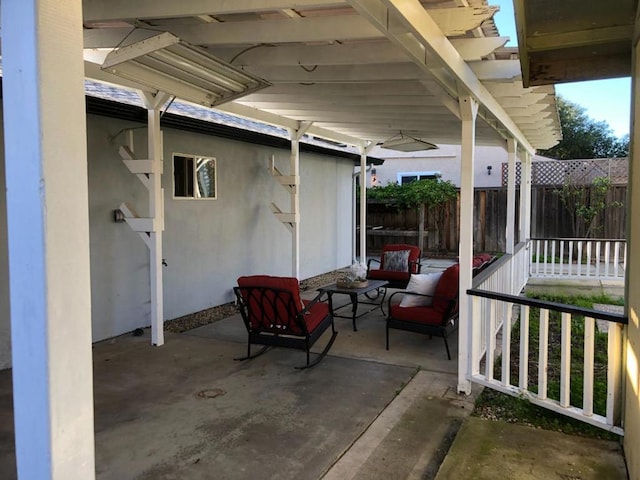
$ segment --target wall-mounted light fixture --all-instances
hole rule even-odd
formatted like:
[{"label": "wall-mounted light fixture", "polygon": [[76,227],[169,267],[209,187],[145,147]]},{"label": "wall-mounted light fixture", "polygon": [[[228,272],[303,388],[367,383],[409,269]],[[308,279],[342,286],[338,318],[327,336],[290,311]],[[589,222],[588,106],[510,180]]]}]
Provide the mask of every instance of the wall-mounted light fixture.
[{"label": "wall-mounted light fixture", "polygon": [[490,175],[491,175],[492,170],[492,166],[490,165],[488,165],[487,168],[487,174]]}]

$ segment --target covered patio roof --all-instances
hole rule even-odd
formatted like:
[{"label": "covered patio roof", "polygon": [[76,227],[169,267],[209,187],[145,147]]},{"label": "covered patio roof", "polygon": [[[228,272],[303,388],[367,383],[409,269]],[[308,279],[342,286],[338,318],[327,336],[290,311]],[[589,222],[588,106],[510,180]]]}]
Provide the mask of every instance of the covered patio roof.
[{"label": "covered patio roof", "polygon": [[631,75],[631,59],[637,4],[637,0],[615,0],[607,2],[587,2],[580,0],[516,0],[514,3],[516,15],[524,86],[532,86],[629,76]]},{"label": "covered patio roof", "polygon": [[[487,6],[487,0],[369,1],[302,0],[239,0],[232,2],[209,2],[202,0],[176,3],[151,0],[106,3],[98,0],[84,0],[84,49],[111,49],[128,45],[164,32],[169,32],[238,68],[269,83],[269,87],[216,107],[227,112],[298,130],[301,122],[308,122],[308,134],[352,145],[366,146],[401,137],[414,137],[433,143],[460,143],[461,133],[459,98],[470,94],[479,104],[476,140],[479,145],[504,145],[504,138],[513,137],[528,151],[547,148],[556,144],[561,136],[553,86],[523,88],[517,51],[503,47],[508,38],[499,36],[492,18],[498,7]],[[124,80],[87,62],[87,77],[135,87],[134,82]]]}]

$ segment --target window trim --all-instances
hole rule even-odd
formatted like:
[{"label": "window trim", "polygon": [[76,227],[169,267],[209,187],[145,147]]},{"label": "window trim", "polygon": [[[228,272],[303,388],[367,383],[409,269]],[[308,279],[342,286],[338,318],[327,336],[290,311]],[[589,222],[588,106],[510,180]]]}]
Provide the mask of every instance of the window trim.
[{"label": "window trim", "polygon": [[[171,177],[172,199],[180,201],[197,201],[218,200],[218,188],[217,181],[218,179],[217,158],[212,156],[188,153],[177,152],[173,152],[171,156],[171,168],[172,172]],[[213,162],[215,175],[214,176],[214,191],[215,195],[211,197],[180,196],[176,196],[175,173],[175,156],[187,158],[190,158],[194,161],[193,180],[194,189],[197,182],[195,163],[196,159],[202,158],[214,161]]]},{"label": "window trim", "polygon": [[405,177],[409,177],[413,176],[417,177],[416,181],[421,179],[418,177],[424,176],[429,176],[437,178],[441,178],[442,175],[440,171],[409,171],[405,172],[397,172],[396,177],[397,175],[397,183],[402,186],[402,179]]}]

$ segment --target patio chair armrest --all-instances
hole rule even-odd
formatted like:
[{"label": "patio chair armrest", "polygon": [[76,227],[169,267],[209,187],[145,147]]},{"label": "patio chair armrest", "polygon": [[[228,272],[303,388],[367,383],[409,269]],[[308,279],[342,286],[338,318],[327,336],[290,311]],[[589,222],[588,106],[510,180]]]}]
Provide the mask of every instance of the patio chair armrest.
[{"label": "patio chair armrest", "polygon": [[[305,304],[305,308],[300,311],[301,315],[302,314],[308,313],[311,308],[311,307],[317,303],[323,302],[327,302],[328,300],[328,293],[326,292],[319,292],[312,300]],[[322,299],[323,295],[326,295],[326,299]]]},{"label": "patio chair armrest", "polygon": [[368,260],[367,265],[367,270],[370,270],[372,261],[373,262],[377,262],[378,265],[382,264],[381,263],[381,261],[377,259],[373,258],[372,258]]},{"label": "patio chair armrest", "polygon": [[413,273],[413,267],[415,264],[416,272],[414,273],[420,274],[422,265],[421,263],[421,259],[417,259],[419,260],[409,262],[409,272]]}]

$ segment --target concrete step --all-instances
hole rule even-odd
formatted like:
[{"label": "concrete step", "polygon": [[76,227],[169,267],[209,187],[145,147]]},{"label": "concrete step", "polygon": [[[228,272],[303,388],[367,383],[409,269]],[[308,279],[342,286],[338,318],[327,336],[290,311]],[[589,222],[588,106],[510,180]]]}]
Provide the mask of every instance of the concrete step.
[{"label": "concrete step", "polygon": [[474,396],[457,395],[455,391],[456,376],[452,375],[425,371],[419,371],[416,375],[369,427],[336,462],[322,478],[326,480],[350,480],[426,479],[434,477],[455,436],[463,421],[473,410]]}]

